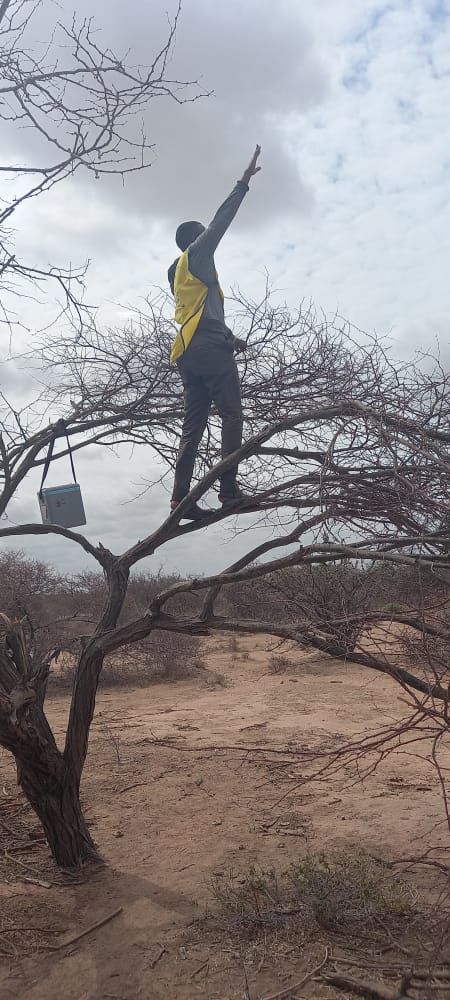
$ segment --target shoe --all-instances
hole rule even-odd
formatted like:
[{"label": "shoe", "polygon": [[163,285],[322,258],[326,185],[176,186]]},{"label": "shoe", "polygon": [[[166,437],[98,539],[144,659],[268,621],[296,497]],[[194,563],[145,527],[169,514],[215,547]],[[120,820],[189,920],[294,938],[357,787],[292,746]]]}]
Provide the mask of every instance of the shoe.
[{"label": "shoe", "polygon": [[[209,510],[201,508],[198,504],[195,503],[182,514],[180,520],[200,521],[207,517],[211,513]],[[171,513],[175,512],[177,508],[171,508]]]},{"label": "shoe", "polygon": [[245,501],[252,501],[253,498],[249,495],[245,494],[240,488],[236,486],[233,491],[228,494],[219,493],[219,499],[224,509],[236,505]]}]

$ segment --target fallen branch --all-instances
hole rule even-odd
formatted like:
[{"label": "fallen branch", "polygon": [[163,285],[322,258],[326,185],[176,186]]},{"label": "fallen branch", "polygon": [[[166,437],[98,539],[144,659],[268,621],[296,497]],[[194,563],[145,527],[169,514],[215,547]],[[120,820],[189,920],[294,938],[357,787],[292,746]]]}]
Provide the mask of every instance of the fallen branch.
[{"label": "fallen branch", "polygon": [[209,959],[208,959],[200,965],[191,975],[191,979],[195,978],[201,972],[206,968],[209,966]]},{"label": "fallen branch", "polygon": [[413,857],[390,861],[384,863],[389,867],[393,867],[397,865],[404,865],[408,864],[415,865],[424,865],[436,868],[448,876],[449,872],[449,866],[435,859],[428,859],[424,856],[418,857]]},{"label": "fallen branch", "polygon": [[151,960],[150,960],[149,964],[151,969],[154,969],[155,967],[162,957],[166,952],[166,948],[158,942],[159,948],[160,949],[156,956]]},{"label": "fallen branch", "polygon": [[122,913],[123,907],[120,907],[100,920],[91,925],[81,932],[73,936],[66,941],[54,946],[50,946],[50,951],[58,951],[64,948],[72,945],[96,930],[102,927]]},{"label": "fallen branch", "polygon": [[346,990],[357,994],[369,1000],[402,1000],[406,995],[406,991],[411,982],[411,975],[409,974],[403,978],[399,984],[398,992],[393,992],[384,988],[377,983],[366,981],[358,981],[339,974],[322,974],[322,978],[329,984],[335,986],[339,989]]}]

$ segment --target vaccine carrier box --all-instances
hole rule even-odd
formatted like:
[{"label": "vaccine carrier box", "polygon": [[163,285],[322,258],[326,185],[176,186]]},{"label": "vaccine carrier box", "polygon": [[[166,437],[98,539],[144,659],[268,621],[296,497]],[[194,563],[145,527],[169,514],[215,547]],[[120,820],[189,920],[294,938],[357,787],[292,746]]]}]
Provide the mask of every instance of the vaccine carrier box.
[{"label": "vaccine carrier box", "polygon": [[39,504],[43,523],[57,525],[69,528],[86,524],[86,517],[80,487],[76,482],[66,485],[51,487],[42,487],[38,495]]}]

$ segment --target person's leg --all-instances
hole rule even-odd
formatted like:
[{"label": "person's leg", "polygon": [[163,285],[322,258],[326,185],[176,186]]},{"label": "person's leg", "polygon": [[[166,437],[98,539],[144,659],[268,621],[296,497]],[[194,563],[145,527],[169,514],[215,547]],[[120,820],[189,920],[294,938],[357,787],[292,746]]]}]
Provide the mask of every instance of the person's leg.
[{"label": "person's leg", "polygon": [[199,444],[206,426],[211,402],[209,390],[203,379],[189,372],[181,371],[184,387],[184,418],[175,471],[175,477],[172,498],[173,505],[181,501],[189,491]]},{"label": "person's leg", "polygon": [[[227,347],[216,349],[217,368],[208,380],[208,385],[213,401],[222,420],[222,446],[221,453],[223,458],[240,448],[242,443],[243,418],[239,374],[233,353]],[[237,466],[233,466],[230,470],[224,473],[220,481],[220,496],[232,499],[237,493],[238,488],[236,482]]]}]

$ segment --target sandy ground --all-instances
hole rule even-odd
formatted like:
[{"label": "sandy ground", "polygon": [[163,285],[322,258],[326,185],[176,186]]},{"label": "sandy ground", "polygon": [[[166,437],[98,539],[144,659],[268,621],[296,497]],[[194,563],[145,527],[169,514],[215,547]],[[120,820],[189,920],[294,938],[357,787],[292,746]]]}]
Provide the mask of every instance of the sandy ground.
[{"label": "sandy ground", "polygon": [[[229,636],[216,636],[204,649],[212,672],[190,681],[100,692],[83,783],[83,800],[90,827],[108,865],[79,883],[59,886],[44,844],[36,843],[28,855],[10,853],[0,885],[0,918],[24,927],[24,945],[13,958],[0,954],[2,1000],[20,994],[30,1000],[104,1000],[218,998],[262,998],[279,992],[320,959],[320,944],[268,952],[253,962],[247,947],[235,945],[218,932],[199,931],[199,922],[215,905],[210,889],[211,879],[247,871],[252,864],[281,869],[309,850],[363,847],[386,858],[421,854],[428,846],[445,847],[448,840],[437,776],[424,756],[426,748],[393,754],[361,783],[348,771],[302,786],[301,775],[309,773],[312,765],[248,749],[338,746],[355,733],[362,734],[404,715],[405,707],[393,683],[375,673],[296,651],[288,655],[298,664],[294,674],[271,674],[267,666],[272,652],[269,640],[240,637],[234,650]],[[0,751],[0,818],[17,817],[22,801],[16,789],[12,759]],[[121,914],[70,947],[51,952],[44,944],[61,942],[121,907]],[[68,706],[66,697],[51,697],[47,710],[58,739],[62,744]],[[300,995],[311,998],[343,995],[311,982]],[[41,928],[48,937],[35,935],[28,928]],[[217,671],[226,683],[217,683]]]}]

